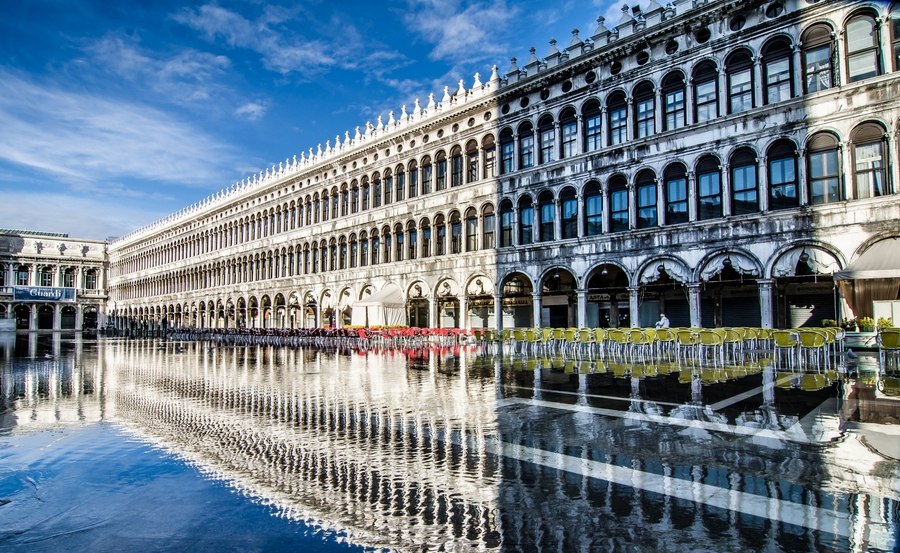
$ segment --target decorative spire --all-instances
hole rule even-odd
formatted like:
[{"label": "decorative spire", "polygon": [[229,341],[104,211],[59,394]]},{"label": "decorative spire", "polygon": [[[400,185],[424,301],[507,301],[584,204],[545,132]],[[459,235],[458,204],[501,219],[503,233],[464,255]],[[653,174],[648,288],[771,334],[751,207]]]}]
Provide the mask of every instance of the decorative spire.
[{"label": "decorative spire", "polygon": [[465,97],[466,93],[466,90],[464,84],[464,80],[460,79],[458,82],[458,88],[455,95],[461,98]]},{"label": "decorative spire", "polygon": [[449,87],[445,86],[443,90],[444,93],[442,99],[441,104],[444,105],[449,105],[449,103],[451,99],[449,92]]},{"label": "decorative spire", "polygon": [[401,108],[401,115],[400,117],[401,121],[405,122],[408,118],[409,117],[406,110],[406,106],[404,103]]},{"label": "decorative spire", "polygon": [[550,48],[548,52],[548,57],[554,55],[559,54],[559,51],[557,47],[557,40],[552,38],[549,42],[550,46]]},{"label": "decorative spire", "polygon": [[483,84],[480,79],[480,73],[476,72],[474,75],[473,89],[477,89],[482,87],[484,85]]},{"label": "decorative spire", "polygon": [[518,73],[519,69],[517,65],[517,58],[512,56],[511,60],[511,64],[509,70],[506,72],[509,74],[514,73]]},{"label": "decorative spire", "polygon": [[390,112],[389,110],[389,114],[388,127],[392,127],[396,125],[396,121],[394,116],[394,112],[392,109]]},{"label": "decorative spire", "polygon": [[436,105],[435,102],[433,93],[429,93],[429,100],[426,109],[429,112],[433,111]]},{"label": "decorative spire", "polygon": [[579,37],[579,29],[575,28],[572,31],[572,38],[570,42],[569,47],[570,48],[580,45],[583,41]]},{"label": "decorative spire", "polygon": [[378,114],[377,121],[376,129],[377,131],[381,131],[384,129],[384,125],[382,121],[382,116]]},{"label": "decorative spire", "polygon": [[[491,76],[489,80],[489,84],[490,82],[492,86],[496,83],[500,80],[498,72],[498,67],[495,63],[492,67],[492,71]],[[515,60],[515,58],[512,59]]]},{"label": "decorative spire", "polygon": [[609,31],[605,25],[605,17],[599,16],[596,20],[598,24],[597,28],[594,35],[598,35],[609,32]]},{"label": "decorative spire", "polygon": [[419,98],[416,98],[415,101],[413,115],[417,117],[421,115],[421,111],[420,102]]}]

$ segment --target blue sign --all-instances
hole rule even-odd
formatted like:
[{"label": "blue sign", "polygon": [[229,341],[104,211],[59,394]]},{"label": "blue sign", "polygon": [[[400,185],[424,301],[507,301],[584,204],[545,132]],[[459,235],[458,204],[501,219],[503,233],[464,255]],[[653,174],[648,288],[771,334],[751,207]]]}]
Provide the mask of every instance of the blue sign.
[{"label": "blue sign", "polygon": [[14,286],[14,301],[41,301],[45,302],[68,301],[76,301],[75,288],[43,287]]}]

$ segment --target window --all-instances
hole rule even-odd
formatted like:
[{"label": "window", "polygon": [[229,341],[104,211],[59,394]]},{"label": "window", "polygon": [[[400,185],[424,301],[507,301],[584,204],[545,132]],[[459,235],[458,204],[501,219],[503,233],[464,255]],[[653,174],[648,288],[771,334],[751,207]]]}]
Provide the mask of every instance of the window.
[{"label": "window", "polygon": [[430,257],[431,253],[431,241],[432,233],[431,228],[427,219],[422,222],[421,226],[422,238],[422,257],[425,258]]},{"label": "window", "polygon": [[796,166],[796,146],[791,142],[781,139],[770,147],[767,154],[769,177],[769,209],[773,210],[790,208],[799,206],[798,188]]},{"label": "window", "polygon": [[695,121],[698,123],[714,120],[719,116],[718,105],[718,73],[715,65],[709,61],[699,63],[693,74],[694,88],[695,112]]},{"label": "window", "polygon": [[667,168],[664,173],[665,205],[665,224],[678,224],[688,222],[688,200],[686,170],[683,165],[676,164]]},{"label": "window", "polygon": [[370,203],[370,187],[368,182],[364,181],[363,185],[362,200],[362,207],[363,211],[368,210]]},{"label": "window", "polygon": [[884,131],[880,126],[869,123],[856,128],[851,136],[854,170],[854,194],[857,199],[879,196],[886,194],[884,147]]},{"label": "window", "polygon": [[469,183],[475,182],[479,180],[478,169],[478,163],[479,155],[476,141],[471,141],[467,144],[466,159],[466,182]]},{"label": "window", "polygon": [[627,185],[624,177],[617,176],[610,179],[609,189],[610,221],[609,226],[611,232],[629,231],[629,202]]},{"label": "window", "polygon": [[447,164],[446,155],[442,151],[437,153],[435,160],[436,167],[435,184],[435,191],[441,191],[446,189],[447,183]]},{"label": "window", "polygon": [[561,225],[562,239],[578,238],[578,210],[575,190],[571,188],[567,188],[562,191],[560,197],[562,223]]},{"label": "window", "polygon": [[508,174],[514,172],[514,143],[512,131],[508,129],[506,129],[501,133],[500,138],[501,170],[502,174]]},{"label": "window", "polygon": [[726,63],[729,109],[730,114],[740,113],[754,108],[753,97],[753,78],[752,74],[753,64],[749,53],[745,50],[740,50],[728,56]]},{"label": "window", "polygon": [[451,237],[450,252],[452,254],[458,254],[462,252],[462,222],[458,212],[452,212],[449,219],[450,225],[450,233]]},{"label": "window", "polygon": [[339,269],[343,270],[347,268],[347,254],[348,252],[347,243],[342,239],[339,245]]},{"label": "window", "polygon": [[451,181],[450,183],[451,187],[456,187],[462,185],[463,181],[463,158],[461,149],[457,146],[451,152]]},{"label": "window", "polygon": [[478,220],[474,209],[470,209],[466,212],[465,225],[465,235],[466,247],[465,251],[470,252],[477,250]]},{"label": "window", "polygon": [[85,288],[91,290],[97,289],[98,280],[97,277],[97,272],[94,270],[88,270],[85,275]]},{"label": "window", "polygon": [[509,247],[513,245],[513,215],[512,206],[510,202],[505,202],[501,204],[500,213],[500,247]]},{"label": "window", "polygon": [[645,81],[636,86],[634,93],[635,113],[635,129],[637,138],[645,138],[650,136],[655,133],[655,93],[652,84]]},{"label": "window", "polygon": [[635,182],[637,205],[637,228],[642,229],[655,227],[658,223],[657,187],[655,174],[651,171],[645,170],[639,173]]},{"label": "window", "polygon": [[356,268],[358,263],[359,249],[359,245],[357,239],[355,235],[351,235],[350,241],[349,262],[349,268]]},{"label": "window", "polygon": [[361,234],[360,241],[360,266],[363,267],[367,266],[368,262],[369,254],[368,256],[369,248],[369,242],[365,234]]},{"label": "window", "polygon": [[408,246],[408,259],[413,260],[417,258],[418,238],[417,231],[415,227],[413,222],[409,222],[407,226]]},{"label": "window", "polygon": [[519,169],[525,169],[533,167],[534,163],[534,137],[532,125],[529,123],[524,123],[519,130]]},{"label": "window", "polygon": [[332,189],[331,202],[331,218],[337,218],[339,214],[339,196],[337,188]]},{"label": "window", "polygon": [[891,18],[892,32],[893,67],[894,71],[900,71],[900,17],[895,15]]},{"label": "window", "polygon": [[834,136],[828,133],[818,133],[811,138],[807,147],[808,163],[808,194],[810,204],[815,205],[830,203],[842,200],[840,181],[839,156],[838,141]]},{"label": "window", "polygon": [[591,100],[585,104],[582,114],[584,125],[584,135],[585,143],[584,147],[587,152],[599,150],[602,147],[601,122],[602,117],[600,105],[597,101]]},{"label": "window", "polygon": [[593,181],[586,184],[583,192],[584,198],[584,204],[585,234],[588,236],[596,236],[602,234],[602,219],[603,213],[602,208],[603,204],[602,197],[602,193],[599,182]]},{"label": "window", "polygon": [[402,166],[397,168],[397,172],[395,178],[396,182],[395,191],[395,199],[399,202],[405,200],[406,184],[406,175],[404,171]]},{"label": "window", "polygon": [[392,203],[393,188],[394,184],[392,175],[388,169],[385,174],[383,187],[384,201],[384,205],[388,205]]},{"label": "window", "polygon": [[551,241],[555,239],[554,232],[556,207],[552,193],[545,191],[540,194],[539,199],[540,223],[539,230],[539,241]]},{"label": "window", "polygon": [[624,93],[619,92],[611,95],[608,104],[609,130],[610,135],[609,137],[610,145],[616,145],[623,144],[627,139],[627,105]]},{"label": "window", "polygon": [[48,268],[43,268],[40,273],[40,286],[44,286],[48,287],[53,285],[53,276],[52,269]]},{"label": "window", "polygon": [[806,94],[832,88],[834,79],[834,71],[832,62],[833,54],[832,30],[827,26],[820,23],[809,28],[801,35],[804,91]]},{"label": "window", "polygon": [[[341,190],[341,216],[347,216],[349,208],[349,192],[347,188],[346,184],[344,184]],[[293,211],[291,214],[291,228],[295,227],[294,226],[293,219]]]},{"label": "window", "polygon": [[525,196],[519,200],[519,245],[526,245],[532,244],[533,240],[533,223],[534,216],[532,200],[529,196]]},{"label": "window", "polygon": [[405,237],[401,226],[397,225],[394,232],[395,240],[395,261],[401,261],[404,259],[405,249]]},{"label": "window", "polygon": [[427,194],[431,193],[432,189],[432,173],[433,171],[431,162],[429,157],[426,156],[423,160],[421,169],[422,173],[422,194]]},{"label": "window", "polygon": [[742,149],[733,155],[731,160],[732,214],[737,215],[759,212],[758,187],[756,168],[756,156],[750,149]]},{"label": "window", "polygon": [[358,185],[354,182],[352,186],[351,197],[351,212],[356,214],[359,210],[360,191]]},{"label": "window", "polygon": [[664,103],[665,116],[663,129],[667,131],[682,128],[686,123],[685,85],[683,75],[679,72],[674,72],[666,76],[662,84]]},{"label": "window", "polygon": [[[71,288],[75,286],[75,274],[73,269],[67,269],[63,276],[63,286]],[[0,277],[5,277],[5,271],[0,273]],[[1,286],[6,284],[0,284]],[[5,280],[2,282],[5,283]]]},{"label": "window", "polygon": [[417,162],[413,161],[409,163],[408,180],[408,197],[411,199],[418,197],[418,178],[419,174]]},{"label": "window", "polygon": [[483,227],[482,238],[482,249],[492,249],[496,247],[495,236],[495,230],[496,220],[493,207],[489,205],[482,210],[482,223]]},{"label": "window", "polygon": [[875,76],[880,74],[880,58],[878,33],[875,20],[870,14],[856,15],[846,24],[846,39],[847,61],[849,82],[855,82]]},{"label": "window", "polygon": [[443,216],[438,216],[435,221],[435,230],[436,236],[435,255],[444,255],[446,252],[446,226],[444,222]]},{"label": "window", "polygon": [[382,262],[389,263],[392,259],[392,240],[390,230],[388,227],[384,227],[382,234],[382,241],[384,253]]},{"label": "window", "polygon": [[489,135],[483,139],[482,145],[484,173],[483,177],[487,179],[496,177],[496,148],[493,136]]},{"label": "window", "polygon": [[380,207],[382,203],[382,183],[378,174],[373,177],[372,186],[372,191],[373,207],[376,208]]},{"label": "window", "polygon": [[778,38],[767,43],[762,51],[763,59],[763,70],[765,82],[765,100],[767,104],[775,103],[787,100],[793,96],[792,85],[792,75],[791,58],[792,48],[790,43],[785,38]]},{"label": "window", "polygon": [[371,264],[375,265],[379,264],[380,260],[381,253],[380,244],[381,244],[380,239],[378,235],[373,233],[371,241]]},{"label": "window", "polygon": [[577,154],[577,122],[574,109],[566,109],[560,117],[560,124],[562,139],[562,158],[571,158]]},{"label": "window", "polygon": [[541,120],[539,126],[540,152],[540,156],[539,163],[543,164],[555,161],[556,137],[554,123],[552,118],[544,116]]},{"label": "window", "polygon": [[722,217],[722,204],[721,181],[718,159],[711,157],[706,157],[699,162],[697,166],[697,215],[698,219],[703,220]]}]

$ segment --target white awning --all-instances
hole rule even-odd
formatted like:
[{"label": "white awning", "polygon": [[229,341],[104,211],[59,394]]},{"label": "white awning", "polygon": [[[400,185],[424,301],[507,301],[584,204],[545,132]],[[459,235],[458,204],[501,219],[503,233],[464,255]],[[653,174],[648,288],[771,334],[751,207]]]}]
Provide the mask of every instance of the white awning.
[{"label": "white awning", "polygon": [[900,238],[891,238],[877,242],[869,248],[857,259],[848,265],[844,270],[835,272],[833,276],[836,281],[845,280],[900,278]]}]

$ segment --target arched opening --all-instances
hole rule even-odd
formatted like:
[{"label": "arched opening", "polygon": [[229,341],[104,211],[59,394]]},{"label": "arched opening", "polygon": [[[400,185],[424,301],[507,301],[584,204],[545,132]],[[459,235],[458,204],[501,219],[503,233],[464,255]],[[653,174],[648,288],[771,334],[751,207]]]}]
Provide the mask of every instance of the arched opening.
[{"label": "arched opening", "polygon": [[521,273],[512,273],[505,278],[501,287],[503,328],[522,327],[533,327],[533,287],[529,278]]},{"label": "arched opening", "polygon": [[744,326],[757,327],[761,326],[761,314],[757,279],[760,275],[756,263],[742,254],[724,252],[715,256],[708,261],[701,274],[701,285],[700,305],[701,327],[737,327]]},{"label": "arched opening", "polygon": [[628,277],[624,270],[614,264],[603,264],[592,271],[587,281],[586,326],[591,327],[614,328],[630,326],[630,297],[628,289],[629,282]]},{"label": "arched opening", "polygon": [[577,298],[576,293],[577,283],[573,275],[567,269],[553,269],[546,274],[541,284],[541,327],[567,328],[576,326],[576,314]]}]

